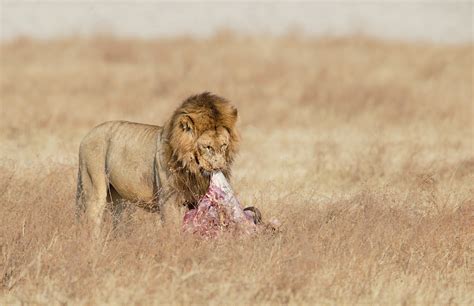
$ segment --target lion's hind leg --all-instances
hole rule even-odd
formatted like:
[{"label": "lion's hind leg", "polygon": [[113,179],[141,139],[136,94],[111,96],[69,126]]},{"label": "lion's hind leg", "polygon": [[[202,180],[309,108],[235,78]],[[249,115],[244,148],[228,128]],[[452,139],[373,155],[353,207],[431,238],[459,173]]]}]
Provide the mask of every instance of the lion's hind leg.
[{"label": "lion's hind leg", "polygon": [[94,233],[94,238],[99,238],[101,229],[103,214],[107,201],[108,179],[105,170],[105,162],[102,161],[95,158],[98,154],[90,156],[86,156],[88,152],[80,152],[79,165],[77,204],[76,210],[79,216],[85,214],[93,229]]},{"label": "lion's hind leg", "polygon": [[107,201],[110,205],[109,207],[111,212],[113,229],[115,231],[117,228],[123,217],[124,211],[126,206],[126,202],[118,193],[112,185],[109,185],[108,195],[107,197]]}]

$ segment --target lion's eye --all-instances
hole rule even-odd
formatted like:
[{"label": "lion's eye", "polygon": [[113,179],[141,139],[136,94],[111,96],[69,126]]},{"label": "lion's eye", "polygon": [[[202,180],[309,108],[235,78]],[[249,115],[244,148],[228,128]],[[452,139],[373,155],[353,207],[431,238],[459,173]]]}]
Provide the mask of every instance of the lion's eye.
[{"label": "lion's eye", "polygon": [[206,150],[210,153],[214,152],[213,151],[213,150],[212,146],[206,146]]},{"label": "lion's eye", "polygon": [[221,149],[222,151],[226,150],[228,145],[227,144],[223,144],[222,146],[221,144]]}]

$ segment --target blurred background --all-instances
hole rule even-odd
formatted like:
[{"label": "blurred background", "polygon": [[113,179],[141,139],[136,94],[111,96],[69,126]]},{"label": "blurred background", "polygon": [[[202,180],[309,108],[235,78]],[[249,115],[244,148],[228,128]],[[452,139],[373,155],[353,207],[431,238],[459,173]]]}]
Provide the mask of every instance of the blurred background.
[{"label": "blurred background", "polygon": [[[270,146],[285,147],[283,138],[310,131],[300,141],[312,147],[321,135],[345,135],[345,127],[370,140],[372,131],[395,132],[393,128],[424,121],[429,127],[469,123],[472,95],[472,74],[473,7],[470,1],[378,1],[240,2],[77,1],[1,1],[1,71],[2,139],[11,145],[4,146],[4,155],[18,159],[17,148],[25,148],[24,152],[75,162],[78,143],[86,131],[101,121],[119,119],[159,124],[164,122],[176,106],[189,95],[204,91],[212,91],[233,101],[240,110],[242,130],[248,144],[263,142],[263,137],[274,135],[274,141],[265,141]],[[285,127],[278,133],[264,134],[277,127]],[[47,147],[33,150],[34,142]],[[403,131],[405,138],[411,133]]]},{"label": "blurred background", "polygon": [[168,37],[178,35],[198,37],[207,37],[223,29],[248,34],[271,34],[276,35],[299,31],[312,35],[335,35],[364,34],[382,38],[408,40],[419,40],[439,42],[458,42],[473,41],[473,28],[472,19],[473,9],[471,1],[308,1],[301,2],[261,1],[254,2],[222,1],[180,1],[176,2],[156,1],[2,1],[1,18],[1,36],[3,40],[21,36],[31,36],[37,38],[48,38],[71,35],[88,35],[104,32],[122,36],[130,36],[144,38]]},{"label": "blurred background", "polygon": [[[103,121],[117,119],[162,124],[181,101],[189,95],[209,90],[230,99],[240,110],[240,124],[245,141],[243,151],[262,160],[263,173],[272,173],[275,164],[291,165],[296,174],[307,173],[306,164],[300,171],[290,156],[298,156],[299,164],[322,162],[314,159],[351,142],[354,152],[341,153],[338,163],[354,164],[351,155],[363,154],[367,144],[397,136],[416,142],[430,132],[435,136],[444,124],[455,130],[463,130],[470,121],[472,94],[472,3],[468,1],[378,1],[242,2],[74,1],[1,1],[1,95],[3,155],[18,162],[30,163],[47,157],[73,165],[77,157],[77,145],[87,130]],[[291,152],[286,146],[299,142],[307,148],[308,155],[302,156],[300,151]],[[422,136],[415,124],[425,124]],[[358,135],[347,138],[347,130]],[[271,154],[286,150],[287,154]],[[248,162],[249,172],[254,166]]]}]

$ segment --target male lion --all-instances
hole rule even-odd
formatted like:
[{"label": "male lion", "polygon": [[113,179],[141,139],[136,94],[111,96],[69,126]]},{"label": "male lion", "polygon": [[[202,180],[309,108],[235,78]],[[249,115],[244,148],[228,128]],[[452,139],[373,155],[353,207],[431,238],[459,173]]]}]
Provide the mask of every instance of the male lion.
[{"label": "male lion", "polygon": [[187,98],[163,126],[159,126],[121,121],[106,122],[96,127],[85,136],[80,145],[79,154],[79,166],[76,201],[78,214],[84,212],[95,225],[95,235],[99,233],[104,209],[109,199],[116,214],[121,212],[121,199],[129,200],[150,211],[160,212],[163,219],[163,208],[172,203],[195,205],[202,195],[206,193],[210,180],[210,174],[214,171],[222,171],[228,179],[231,165],[238,148],[238,135],[236,129],[237,109],[223,98],[206,92]]}]

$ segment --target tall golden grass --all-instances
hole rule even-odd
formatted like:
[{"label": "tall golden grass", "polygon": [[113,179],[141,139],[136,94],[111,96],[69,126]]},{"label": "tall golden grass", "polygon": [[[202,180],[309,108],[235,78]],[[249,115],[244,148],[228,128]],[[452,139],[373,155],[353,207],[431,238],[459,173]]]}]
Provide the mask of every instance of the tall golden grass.
[{"label": "tall golden grass", "polygon": [[[380,41],[364,37],[310,38],[294,34],[277,38],[240,36],[227,32],[208,39],[177,38],[158,40],[119,39],[103,35],[90,38],[75,37],[42,41],[23,38],[1,44],[0,143],[0,304],[78,304],[242,305],[441,304],[466,305],[474,303],[473,253],[474,239],[473,62],[472,44],[442,45]],[[163,226],[158,216],[130,207],[122,224],[114,231],[108,229],[106,242],[98,246],[92,243],[90,231],[74,221],[74,202],[78,143],[88,130],[102,121],[118,119],[161,124],[187,95],[210,90],[233,101],[239,109],[242,145],[232,182],[243,204],[259,206],[265,218],[276,216],[283,224],[282,233],[248,238],[205,241],[184,235],[179,228],[179,215]]]}]

